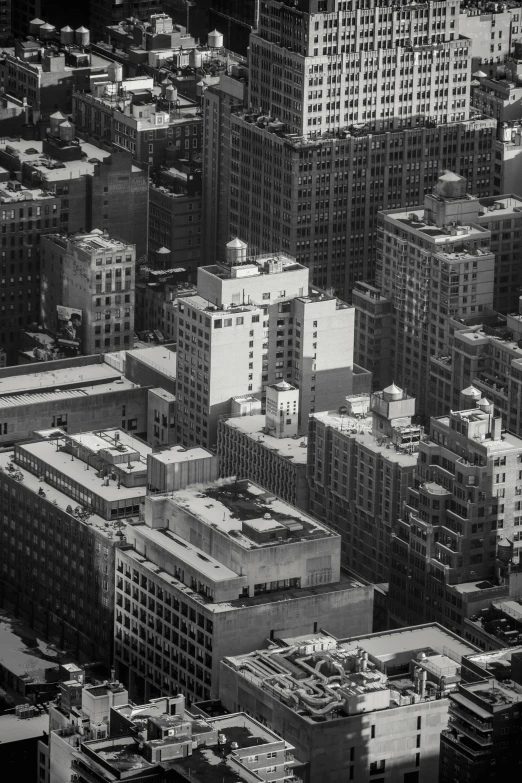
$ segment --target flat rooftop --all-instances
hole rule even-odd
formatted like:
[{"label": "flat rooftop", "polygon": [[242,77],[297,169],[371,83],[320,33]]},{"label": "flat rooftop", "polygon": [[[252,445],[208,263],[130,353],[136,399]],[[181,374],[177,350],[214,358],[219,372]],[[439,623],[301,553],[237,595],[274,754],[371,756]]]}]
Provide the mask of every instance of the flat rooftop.
[{"label": "flat rooftop", "polygon": [[[44,481],[40,481],[39,477],[20,466],[16,463],[13,463],[15,468],[23,477],[23,486],[38,495],[41,489],[45,494],[45,499],[65,512],[69,506],[75,507],[78,503],[69,496]],[[89,527],[94,527],[101,534],[108,539],[112,538],[114,533],[113,523],[107,521],[95,512],[88,517]],[[12,463],[11,458],[15,451],[0,451],[0,470],[9,475],[9,468]],[[86,523],[74,517],[78,525],[85,525]]]},{"label": "flat rooftop", "polygon": [[[174,503],[205,523],[233,537],[238,544],[246,549],[282,545],[289,543],[338,536],[326,526],[248,480],[222,479],[205,485],[195,485],[167,494]],[[272,519],[288,528],[288,538],[284,541],[272,541],[266,544],[259,544],[249,537],[243,522],[249,524],[258,519]]]},{"label": "flat rooftop", "polygon": [[48,239],[53,240],[56,238],[64,240],[68,244],[75,246],[89,253],[101,251],[122,252],[133,247],[127,243],[103,234],[100,229],[95,229],[88,233],[82,232],[74,235],[60,234],[52,234],[48,235]]},{"label": "flat rooftop", "polygon": [[[49,159],[48,155],[43,153],[43,141],[31,140],[11,140],[0,146],[0,150],[8,152],[12,150],[22,163],[34,167],[41,174],[43,181],[54,182],[72,178],[76,179],[85,175],[93,175],[96,164],[110,157],[111,153],[87,142],[81,141],[80,144],[84,157],[80,160],[67,161],[63,162]],[[141,170],[138,166],[132,164],[132,171],[137,172]]]},{"label": "flat rooftop", "polygon": [[384,662],[393,660],[397,656],[413,653],[427,647],[444,654],[450,649],[459,658],[478,652],[478,648],[462,639],[436,623],[422,625],[389,631],[382,633],[371,634],[360,637],[354,637],[339,641],[341,645],[359,646],[374,658]]},{"label": "flat rooftop", "polygon": [[0,744],[5,745],[14,742],[26,740],[40,737],[49,732],[49,716],[45,711],[41,714],[30,718],[21,719],[14,714],[0,716]]},{"label": "flat rooftop", "polygon": [[[50,440],[42,440],[24,444],[19,446],[20,452],[40,460],[44,463],[47,469],[53,470],[72,480],[89,492],[107,502],[137,500],[146,496],[146,486],[125,487],[122,483],[118,489],[117,481],[110,479],[107,487],[105,480],[98,476],[96,470],[91,468],[87,471],[87,464],[79,459],[72,459],[72,454],[56,449],[55,442]],[[68,505],[72,504],[69,497]]]},{"label": "flat rooftop", "polygon": [[163,451],[154,453],[154,460],[167,465],[181,463],[185,461],[195,460],[213,457],[213,453],[203,448],[195,447],[186,448],[180,445],[175,445],[164,449]]},{"label": "flat rooftop", "polygon": [[490,708],[506,707],[513,704],[522,702],[522,686],[512,680],[509,685],[505,680],[492,679],[485,681],[466,684],[462,686],[462,694],[470,693],[479,698],[482,702],[486,702]]},{"label": "flat rooftop", "polygon": [[[367,637],[346,642],[320,633],[280,640],[279,645],[250,653],[226,658],[225,664],[286,705],[306,721],[318,721],[345,717],[359,713],[392,708],[438,698],[453,689],[460,679],[461,653],[443,645],[449,640],[454,643],[455,638],[438,638],[431,632],[431,626],[425,626],[422,634],[411,634],[410,642],[395,650],[388,650],[386,634],[373,635],[378,643],[376,649],[366,643]],[[421,695],[412,673],[412,663],[428,672],[428,679],[425,693]]]},{"label": "flat rooftop", "polygon": [[372,434],[372,416],[360,418],[339,414],[337,410],[314,413],[313,418],[338,431],[346,434],[360,444],[366,447],[374,453],[378,453],[391,462],[397,463],[404,467],[417,465],[417,452],[409,453],[406,446],[397,448],[387,438],[386,442],[378,443],[383,438],[378,438]]},{"label": "flat rooftop", "polygon": [[[522,348],[518,345],[518,335],[514,335],[517,339],[506,339],[499,335],[488,333],[480,328],[456,330],[455,337],[468,343],[476,343],[480,344],[480,340],[497,344],[504,350],[508,351],[513,354],[513,359],[517,359],[522,358]],[[522,315],[516,314],[509,317],[517,320],[522,320]]]},{"label": "flat rooftop", "polygon": [[[33,630],[5,612],[4,610],[0,610],[0,665],[17,677],[24,677],[28,682],[46,683],[45,671],[56,668],[65,653],[60,653]],[[4,739],[0,732],[0,740]]]},{"label": "flat rooftop", "polygon": [[[498,440],[494,440],[488,435],[484,441],[479,438],[473,438],[474,443],[479,444],[487,449],[488,452],[503,450],[507,448],[522,449],[522,439],[506,431],[502,430],[501,436]],[[466,413],[470,415],[466,417],[461,417],[461,421],[466,418],[476,421],[489,419],[488,414],[477,409],[467,411],[458,413]],[[433,421],[439,422],[449,429],[450,427],[450,416],[442,416],[440,417],[433,417]],[[477,383],[481,379],[476,379]]]},{"label": "flat rooftop", "polygon": [[[390,210],[383,211],[385,217],[390,223],[398,222],[404,227],[429,239],[435,244],[445,246],[471,239],[483,239],[487,229],[474,225],[460,225],[455,228],[451,227],[442,227],[435,224],[429,224],[426,220],[424,206],[415,208]],[[486,255],[485,251],[478,249],[477,255]],[[458,255],[469,255],[469,253],[462,253]],[[450,232],[455,229],[455,233]]]},{"label": "flat rooftop", "polygon": [[[252,255],[245,257],[241,263],[222,263],[201,267],[205,272],[221,279],[228,280],[253,277],[264,275],[269,273],[270,275],[284,274],[306,269],[303,265],[299,264],[294,257],[281,253],[276,254]],[[268,264],[271,262],[277,263],[281,265],[280,270],[268,272]],[[236,272],[243,271],[249,274],[232,276],[232,269]]]},{"label": "flat rooftop", "polygon": [[127,357],[131,357],[170,378],[176,380],[176,365],[177,355],[175,351],[171,350],[167,345],[162,346],[157,346],[135,349],[127,351]]},{"label": "flat rooftop", "polygon": [[476,653],[466,656],[467,660],[472,662],[479,666],[482,666],[486,671],[490,667],[503,667],[511,664],[512,655],[515,653],[522,653],[522,646],[518,646],[514,647],[506,648],[500,650],[496,650]]},{"label": "flat rooftop", "polygon": [[164,389],[158,387],[149,390],[152,392],[154,392],[154,394],[162,399],[166,402],[171,403],[176,401],[176,396],[168,391]]},{"label": "flat rooftop", "polygon": [[498,218],[503,218],[514,215],[519,216],[522,209],[522,197],[512,194],[495,196],[479,198],[480,203],[484,209],[480,216],[482,219],[489,217],[494,220]]},{"label": "flat rooftop", "polygon": [[[98,383],[113,384],[117,383],[116,388],[125,388],[125,379],[121,372],[104,363],[97,363],[82,366],[72,365],[58,369],[48,370],[37,369],[33,372],[21,375],[14,374],[3,377],[0,373],[0,398],[10,395],[20,395],[32,392],[51,392],[56,394],[65,389],[72,388],[86,388],[95,387]],[[136,387],[132,383],[130,387]]]},{"label": "flat rooftop", "polygon": [[307,439],[306,435],[296,438],[278,438],[263,431],[266,422],[266,418],[264,414],[256,414],[229,418],[224,422],[225,426],[241,431],[245,435],[254,442],[262,443],[267,449],[277,452],[279,455],[293,461],[296,464],[301,464],[305,465],[307,460]]},{"label": "flat rooftop", "polygon": [[199,295],[188,292],[180,292],[179,297],[180,302],[185,303],[198,310],[205,312],[209,315],[221,318],[226,317],[231,314],[239,314],[247,312],[254,314],[261,312],[262,307],[252,304],[244,304],[236,306],[227,310],[218,310],[215,305]]},{"label": "flat rooftop", "polygon": [[45,192],[40,188],[29,188],[21,186],[16,190],[12,189],[9,182],[0,182],[0,203],[15,203],[37,201],[53,198],[55,198],[52,194]]},{"label": "flat rooftop", "polygon": [[63,434],[64,440],[71,442],[89,450],[93,453],[105,452],[114,457],[125,457],[130,454],[133,460],[132,464],[136,467],[136,455],[139,455],[139,460],[144,470],[146,467],[148,454],[152,453],[152,447],[140,439],[134,437],[128,432],[120,428],[113,428],[79,433],[70,435],[66,433]]},{"label": "flat rooftop", "polygon": [[58,388],[53,391],[28,393],[0,396],[0,409],[19,406],[43,404],[53,402],[60,400],[67,400],[83,398],[114,392],[119,392],[132,389],[137,387],[135,384],[122,377],[121,380],[117,379],[95,385],[87,385],[81,388],[61,389]]},{"label": "flat rooftop", "polygon": [[237,742],[240,749],[244,748],[248,748],[273,742],[281,742],[282,738],[277,734],[243,713],[233,713],[235,714],[221,716],[213,718],[208,718],[207,722],[220,733],[224,734],[227,738],[227,742]]}]

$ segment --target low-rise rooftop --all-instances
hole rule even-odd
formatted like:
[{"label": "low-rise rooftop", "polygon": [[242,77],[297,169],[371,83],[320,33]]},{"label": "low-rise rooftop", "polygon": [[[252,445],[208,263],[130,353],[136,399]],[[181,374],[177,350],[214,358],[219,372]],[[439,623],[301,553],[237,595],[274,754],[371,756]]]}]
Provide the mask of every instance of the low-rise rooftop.
[{"label": "low-rise rooftop", "polygon": [[180,445],[175,445],[158,452],[154,452],[154,460],[166,465],[182,463],[191,460],[197,460],[206,458],[210,458],[214,456],[211,452],[199,447],[194,447],[186,448]]},{"label": "low-rise rooftop", "polygon": [[[399,223],[412,231],[417,232],[437,245],[442,246],[447,245],[450,249],[452,244],[464,241],[483,239],[489,235],[487,229],[475,224],[439,226],[432,221],[427,219],[423,206],[412,209],[399,209],[387,210],[382,213],[388,221]],[[485,251],[478,248],[474,250],[474,255],[484,255]],[[449,250],[445,255],[458,255]],[[437,250],[441,252],[445,249],[441,247]],[[470,255],[469,251],[461,254]],[[471,196],[466,197],[471,200]]]},{"label": "low-rise rooftop", "polygon": [[[37,467],[35,460],[39,460],[45,472],[53,472],[55,476],[60,476],[62,483],[69,481],[107,502],[124,501],[132,500],[135,504],[146,495],[146,486],[134,486],[128,487],[114,479],[107,477],[100,477],[94,468],[89,469],[88,463],[76,458],[69,451],[61,450],[54,439],[36,441],[19,445],[18,454],[24,456]],[[131,469],[141,471],[146,470],[146,465],[142,465],[141,462],[131,462]],[[87,439],[93,436],[92,432],[74,437]],[[140,442],[140,450],[147,445]]]},{"label": "low-rise rooftop", "polygon": [[490,215],[492,219],[505,218],[508,216],[513,215],[520,217],[522,210],[522,198],[514,194],[509,194],[498,196],[491,196],[479,198],[480,203],[484,209],[480,215],[481,220]]},{"label": "low-rise rooftop", "polygon": [[13,203],[37,201],[54,198],[52,194],[39,188],[29,188],[19,185],[15,189],[12,187],[10,182],[0,182],[0,203],[4,204],[9,203]]},{"label": "low-rise rooftop", "polygon": [[[64,653],[58,650],[47,642],[33,630],[5,612],[0,611],[0,665],[16,677],[24,679],[28,683],[46,683],[46,671],[57,667],[63,657]],[[0,732],[0,740],[5,739]]]},{"label": "low-rise rooftop", "polygon": [[177,354],[167,346],[156,346],[134,349],[127,352],[127,357],[129,356],[172,379],[176,380],[176,366]]},{"label": "low-rise rooftop", "polygon": [[117,376],[114,380],[100,383],[96,385],[87,384],[81,388],[59,389],[41,392],[30,392],[19,394],[0,396],[0,409],[21,406],[51,403],[61,400],[67,400],[76,399],[114,392],[120,392],[131,389],[136,388],[135,384],[122,377]]},{"label": "low-rise rooftop", "polygon": [[[167,494],[175,504],[210,526],[232,537],[236,543],[247,549],[255,548],[336,536],[329,528],[310,516],[283,501],[249,480],[222,479],[209,484],[192,486]],[[283,525],[288,531],[287,537],[282,541],[275,540],[262,544],[250,537],[248,529],[252,522],[261,519],[273,519]]]},{"label": "low-rise rooftop", "polygon": [[104,363],[96,363],[81,366],[72,364],[66,367],[50,370],[45,370],[38,369],[33,372],[22,374],[7,374],[0,378],[0,399],[5,396],[21,395],[33,392],[43,393],[48,392],[57,393],[65,389],[78,388],[95,389],[98,384],[117,384],[116,388],[125,385],[125,379],[120,372]]},{"label": "low-rise rooftop", "polygon": [[405,466],[415,466],[417,462],[417,454],[409,452],[407,446],[397,446],[390,442],[390,438],[377,437],[372,434],[372,416],[357,417],[339,413],[337,410],[314,413],[313,418],[334,429],[352,438],[359,444],[366,447],[373,452],[380,454],[387,460]]},{"label": "low-rise rooftop", "polygon": [[0,743],[3,745],[20,741],[41,737],[49,731],[49,717],[47,712],[28,718],[21,718],[14,714],[5,714],[0,717]]},{"label": "low-rise rooftop", "polygon": [[[97,164],[110,157],[111,152],[87,142],[81,141],[81,147],[83,154],[81,160],[58,161],[51,158],[43,150],[43,142],[35,140],[11,139],[4,145],[0,145],[0,150],[18,158],[22,164],[32,167],[39,172],[43,181],[51,183],[65,179],[76,179],[85,175],[92,175]],[[132,171],[137,172],[141,170],[138,166],[132,164]],[[49,196],[49,192],[44,195]]]},{"label": "low-rise rooftop", "polygon": [[[19,481],[23,486],[51,503],[63,511],[77,506],[76,502],[67,495],[43,480],[41,476],[34,474],[11,460],[15,452],[10,450],[0,452],[0,475],[5,474]],[[91,513],[86,521],[75,516],[76,521],[78,525],[87,525],[94,528],[106,539],[112,539],[114,535],[113,523],[106,520],[96,513]]]},{"label": "low-rise rooftop", "polygon": [[475,649],[435,624],[339,641],[325,633],[319,633],[279,640],[277,646],[240,656],[226,658],[222,664],[237,672],[308,721],[319,721],[350,716],[355,714],[398,707],[423,701],[440,699],[454,689],[460,680],[461,657]]},{"label": "low-rise rooftop", "polygon": [[238,430],[254,442],[261,443],[268,449],[277,453],[281,456],[293,461],[296,464],[306,464],[307,458],[307,441],[306,436],[281,438],[278,438],[265,432],[265,422],[266,418],[264,414],[256,414],[251,415],[225,418],[224,422],[227,427]]}]

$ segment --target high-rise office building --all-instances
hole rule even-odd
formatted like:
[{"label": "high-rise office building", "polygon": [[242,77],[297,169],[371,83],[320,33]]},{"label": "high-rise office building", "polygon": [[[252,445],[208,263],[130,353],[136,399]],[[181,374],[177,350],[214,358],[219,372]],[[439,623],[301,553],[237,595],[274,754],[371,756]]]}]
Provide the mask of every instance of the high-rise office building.
[{"label": "high-rise office building", "polygon": [[90,233],[77,234],[72,236],[53,234],[46,236],[42,243],[41,274],[41,322],[44,327],[54,332],[69,330],[69,339],[78,343],[79,350],[86,355],[133,347],[135,298],[135,246],[111,238],[98,228]]},{"label": "high-rise office building", "polygon": [[[468,173],[472,192],[488,196],[491,183],[491,150],[495,126],[489,119],[469,119],[470,41],[459,36],[456,2],[437,2],[423,8],[409,7],[355,9],[340,0],[281,3],[271,0],[262,5],[258,30],[251,34],[249,85],[244,111],[231,116],[224,128],[208,123],[205,146],[220,146],[228,161],[225,216],[209,239],[221,250],[232,235],[241,235],[261,252],[284,250],[309,267],[315,284],[333,288],[346,299],[356,281],[373,277],[375,248],[374,229],[377,210],[422,201],[426,188],[434,183],[442,166]],[[203,102],[209,111],[217,86]]]},{"label": "high-rise office building", "polygon": [[389,612],[392,623],[404,624],[437,621],[461,634],[465,632],[464,619],[475,615],[494,598],[510,597],[510,564],[513,559],[513,543],[522,520],[522,440],[502,430],[502,420],[494,414],[493,405],[485,398],[475,399],[467,407],[430,420],[429,436],[420,442],[415,485],[410,487],[408,500],[392,534],[390,562]]},{"label": "high-rise office building", "polygon": [[468,0],[461,4],[459,14],[459,33],[470,40],[472,75],[479,69],[490,75],[494,73],[497,65],[502,63],[511,54],[513,45],[520,33],[522,14],[519,3],[493,4],[485,7],[480,0]]},{"label": "high-rise office building", "polygon": [[310,488],[310,512],[341,535],[342,547],[341,561],[344,567],[373,583],[387,582],[389,569],[390,534],[401,512],[402,505],[413,482],[419,441],[423,430],[411,422],[415,412],[415,400],[393,384],[385,389],[374,394],[348,397],[343,405],[334,410],[315,413],[310,417],[308,447],[308,473]]},{"label": "high-rise office building", "polygon": [[[491,249],[491,231],[480,223],[481,201],[466,194],[466,179],[447,171],[439,179],[432,193],[425,197],[424,206],[383,212],[378,215],[377,286],[381,295],[392,304],[390,341],[382,339],[379,344],[389,375],[387,382],[394,380],[416,397],[420,413],[426,414],[428,410],[430,357],[433,353],[446,354],[452,336],[452,320],[476,316],[494,304],[495,257]],[[380,360],[375,355],[375,344],[369,318],[373,317],[373,329],[382,320],[389,320],[389,313],[382,309],[379,318],[375,318],[373,298],[356,294],[359,312],[357,322],[356,355],[359,362]]]},{"label": "high-rise office building", "polygon": [[368,390],[370,374],[354,365],[352,361],[354,308],[309,284],[309,271],[285,253],[250,255],[248,245],[236,238],[227,245],[227,261],[198,268],[197,296],[179,297],[177,372],[177,423],[179,440],[186,444],[209,446],[215,444],[218,416],[230,414],[233,396],[253,394],[263,399],[267,385],[284,380],[299,389],[299,424],[303,427],[310,412],[335,406],[348,392]]}]

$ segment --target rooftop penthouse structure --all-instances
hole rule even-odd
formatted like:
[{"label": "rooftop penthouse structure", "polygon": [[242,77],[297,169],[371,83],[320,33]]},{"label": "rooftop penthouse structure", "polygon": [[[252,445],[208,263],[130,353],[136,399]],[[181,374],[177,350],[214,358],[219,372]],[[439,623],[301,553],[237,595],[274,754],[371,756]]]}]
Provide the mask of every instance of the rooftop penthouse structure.
[{"label": "rooftop penthouse structure", "polygon": [[223,783],[251,783],[259,781],[281,782],[294,780],[294,767],[299,766],[295,761],[292,746],[268,728],[242,713],[210,718],[187,712],[183,695],[165,696],[140,705],[128,700],[128,692],[115,680],[89,687],[72,680],[62,683],[59,698],[49,708],[48,774],[53,783],[68,783],[71,779],[89,783],[100,783],[123,779],[132,781],[155,780],[189,781],[201,783],[218,778]]},{"label": "rooftop penthouse structure", "polygon": [[[273,729],[294,737],[296,758],[309,764],[311,781],[342,772],[349,779],[368,781],[379,773],[419,776],[421,781],[438,781],[438,732],[447,726],[448,694],[454,690],[460,680],[462,656],[474,652],[473,647],[436,624],[432,624],[342,640],[332,637],[327,632],[276,639],[269,648],[245,655],[225,658],[221,665],[220,699],[227,709],[244,709],[254,716],[266,720]],[[417,734],[417,740],[412,748],[406,740]]]}]

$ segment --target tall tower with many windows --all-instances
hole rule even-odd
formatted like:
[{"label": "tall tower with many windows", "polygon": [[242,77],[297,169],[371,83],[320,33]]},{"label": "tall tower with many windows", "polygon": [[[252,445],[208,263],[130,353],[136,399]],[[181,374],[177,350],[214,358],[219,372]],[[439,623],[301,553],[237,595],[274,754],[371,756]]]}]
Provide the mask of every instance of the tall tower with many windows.
[{"label": "tall tower with many windows", "polygon": [[372,0],[313,0],[294,2],[265,1],[261,3],[259,25],[250,38],[248,91],[243,109],[236,108],[225,125],[214,122],[213,103],[223,86],[209,87],[204,102],[205,142],[207,149],[223,149],[227,187],[220,190],[227,205],[220,210],[226,219],[209,227],[209,241],[220,254],[231,237],[238,234],[261,252],[287,252],[310,269],[313,282],[348,299],[355,282],[374,278],[375,216],[379,210],[418,204],[444,168],[467,174],[471,193],[485,197],[491,190],[491,149],[496,125],[489,119],[469,119],[469,90],[471,70],[470,41],[459,34],[457,0],[382,7]]}]

